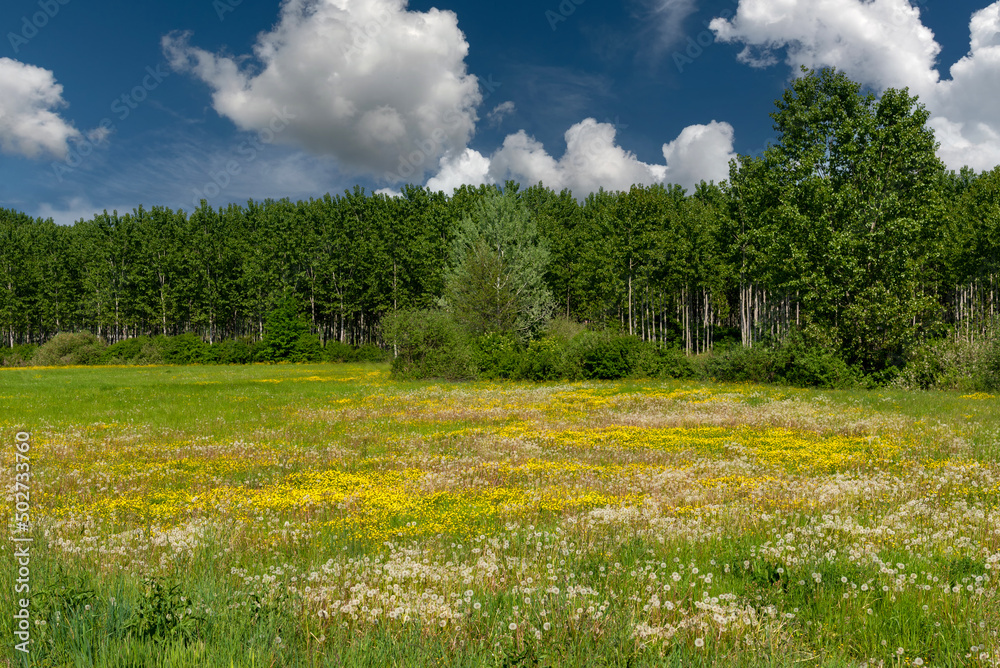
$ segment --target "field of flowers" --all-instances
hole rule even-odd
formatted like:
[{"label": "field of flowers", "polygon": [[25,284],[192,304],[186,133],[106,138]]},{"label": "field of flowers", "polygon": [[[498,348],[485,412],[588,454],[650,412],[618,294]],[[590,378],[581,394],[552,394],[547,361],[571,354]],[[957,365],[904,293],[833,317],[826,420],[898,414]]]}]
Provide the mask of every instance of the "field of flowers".
[{"label": "field of flowers", "polygon": [[809,391],[775,387],[648,381],[605,383],[396,383],[383,365],[258,366],[0,369],[0,427],[9,534],[14,537],[15,433],[31,433],[31,642],[29,655],[14,649],[17,561],[7,539],[0,550],[0,665],[89,666],[1000,666],[1000,398],[988,395]]}]

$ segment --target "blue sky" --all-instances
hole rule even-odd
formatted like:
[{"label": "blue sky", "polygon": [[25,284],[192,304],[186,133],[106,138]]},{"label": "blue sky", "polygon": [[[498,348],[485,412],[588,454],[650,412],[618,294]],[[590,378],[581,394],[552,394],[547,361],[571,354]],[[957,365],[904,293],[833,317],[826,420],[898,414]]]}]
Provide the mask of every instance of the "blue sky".
[{"label": "blue sky", "polygon": [[391,191],[411,182],[449,191],[461,183],[501,182],[507,178],[569,188],[580,198],[598,187],[621,189],[635,182],[673,181],[690,188],[699,180],[725,179],[728,160],[736,153],[759,153],[772,137],[769,112],[799,65],[838,67],[874,90],[907,86],[928,105],[947,166],[988,169],[1000,161],[1000,3],[923,0],[668,0],[507,2],[367,0],[186,0],[167,2],[60,0],[7,0],[0,9],[0,151],[0,205],[68,223],[106,208],[127,211],[140,204],[189,209],[202,196],[215,205],[272,197],[310,198],[359,185]]}]

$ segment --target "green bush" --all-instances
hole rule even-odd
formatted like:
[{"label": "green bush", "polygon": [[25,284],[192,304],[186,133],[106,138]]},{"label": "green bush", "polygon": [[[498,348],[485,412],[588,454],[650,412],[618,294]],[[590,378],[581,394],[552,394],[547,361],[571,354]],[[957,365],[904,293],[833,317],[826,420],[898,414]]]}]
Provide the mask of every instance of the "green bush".
[{"label": "green bush", "polygon": [[779,377],[787,384],[802,387],[814,387],[828,389],[844,389],[858,385],[860,381],[860,373],[851,368],[833,349],[832,342],[821,338],[811,332],[808,334],[795,330],[782,343],[779,353],[779,361],[783,365],[779,372]]},{"label": "green bush", "polygon": [[593,379],[608,380],[625,378],[631,376],[635,368],[642,342],[636,337],[600,332],[586,332],[577,336],[571,341],[567,355],[572,376],[589,380]]},{"label": "green bush", "polygon": [[223,340],[212,345],[209,354],[212,362],[219,364],[225,364],[229,365],[238,364],[246,364],[253,361],[255,349],[255,343],[252,338],[246,337],[237,339]]},{"label": "green bush", "polygon": [[391,353],[373,344],[365,344],[353,350],[350,361],[374,363],[380,363],[389,361],[392,357]]},{"label": "green bush", "polygon": [[780,343],[764,341],[747,348],[740,345],[720,346],[706,359],[702,362],[703,376],[714,380],[734,382],[779,383],[803,387],[834,389],[853,387],[860,383],[860,373],[850,367],[832,348],[831,343],[813,335],[794,331]]},{"label": "green bush", "polygon": [[642,344],[637,350],[631,375],[647,378],[668,379],[686,379],[696,377],[696,371],[694,365],[681,349],[674,346],[665,346],[649,342]]},{"label": "green bush", "polygon": [[324,361],[333,362],[349,362],[354,360],[354,348],[348,344],[335,340],[328,340],[323,350],[323,357]]},{"label": "green bush", "polygon": [[395,378],[405,379],[441,378],[452,380],[473,379],[477,374],[473,351],[465,331],[448,312],[434,310],[406,310],[387,315],[383,322],[383,335],[386,342],[397,350],[397,355],[393,362],[392,373]]},{"label": "green bush", "polygon": [[107,344],[89,331],[78,333],[64,333],[58,334],[35,351],[31,363],[36,366],[86,365],[98,363]]},{"label": "green bush", "polygon": [[28,366],[38,348],[37,344],[23,344],[12,347],[0,348],[0,366]]},{"label": "green bush", "polygon": [[264,337],[256,351],[256,359],[261,362],[319,362],[326,358],[326,353],[320,343],[318,335],[309,333],[310,325],[300,316],[294,299],[286,297],[268,314],[264,329]]},{"label": "green bush", "polygon": [[556,338],[547,337],[537,340],[531,341],[522,353],[517,375],[519,379],[537,381],[549,381],[562,379],[568,376],[566,363],[567,347],[564,342]]},{"label": "green bush", "polygon": [[1000,389],[1000,336],[996,335],[971,341],[951,335],[945,338],[922,342],[912,352],[906,365],[892,383],[896,387],[907,389],[934,389],[972,391],[986,391]]},{"label": "green bush", "polygon": [[174,336],[156,336],[151,340],[152,346],[164,363],[181,365],[205,363],[211,361],[211,352],[209,344],[196,335],[191,333]]},{"label": "green bush", "polygon": [[97,363],[104,364],[139,365],[161,364],[164,362],[163,349],[166,344],[166,337],[153,338],[146,336],[140,336],[123,340],[109,346],[103,352]]},{"label": "green bush", "polygon": [[478,337],[473,344],[474,360],[478,369],[480,377],[488,380],[515,379],[519,377],[522,364],[522,353],[519,345],[512,334],[491,332]]}]

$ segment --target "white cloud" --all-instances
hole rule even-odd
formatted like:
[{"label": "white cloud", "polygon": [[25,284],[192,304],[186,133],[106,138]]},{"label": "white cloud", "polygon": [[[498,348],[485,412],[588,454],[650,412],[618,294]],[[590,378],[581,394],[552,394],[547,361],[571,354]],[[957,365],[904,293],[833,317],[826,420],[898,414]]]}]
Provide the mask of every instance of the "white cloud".
[{"label": "white cloud", "polygon": [[967,165],[982,170],[1000,164],[1000,1],[974,13],[970,22],[970,52],[950,68],[951,78],[942,80],[935,64],[941,49],[932,32],[921,23],[919,10],[906,0],[741,0],[736,16],[730,20],[717,19],[710,23],[719,40],[745,44],[740,58],[755,67],[773,64],[775,51],[785,49],[787,64],[797,69],[800,64],[812,68],[834,66],[864,84],[880,89],[907,87],[919,96],[932,115],[930,122],[941,144],[939,155],[951,169]]},{"label": "white cloud", "polygon": [[17,154],[32,158],[48,154],[60,159],[65,158],[69,150],[68,141],[80,137],[80,132],[53,110],[67,106],[62,96],[63,87],[56,82],[52,71],[6,58],[0,58],[0,149],[9,154]]},{"label": "white cloud", "polygon": [[502,147],[488,159],[470,149],[453,161],[443,160],[439,174],[427,183],[435,190],[448,188],[446,192],[462,184],[502,183],[509,179],[526,186],[541,182],[556,191],[568,188],[580,199],[602,188],[609,190],[627,190],[634,184],[675,183],[691,190],[701,180],[723,181],[728,175],[728,162],[733,156],[733,129],[729,124],[714,122],[685,128],[675,140],[663,146],[666,165],[646,164],[616,144],[616,127],[589,118],[572,126],[565,134],[567,149],[561,158],[556,159],[547,152],[542,144],[522,130],[507,137]]},{"label": "white cloud", "polygon": [[71,225],[80,220],[91,220],[106,210],[110,213],[117,210],[120,215],[133,212],[134,206],[122,205],[110,207],[96,206],[84,197],[73,197],[61,204],[42,203],[34,215],[39,218],[46,219],[51,218],[56,223],[62,225]]},{"label": "white cloud", "polygon": [[487,115],[491,125],[496,127],[500,125],[504,118],[516,112],[516,104],[512,101],[507,101],[497,105],[492,111],[490,111]]},{"label": "white cloud", "polygon": [[476,186],[493,183],[493,179],[489,176],[490,160],[473,149],[466,148],[463,152],[454,156],[446,156],[441,159],[439,172],[427,182],[427,186],[433,191],[442,191],[450,196],[456,188],[466,184]]},{"label": "white cloud", "polygon": [[729,178],[729,161],[737,156],[733,152],[734,128],[727,123],[712,122],[707,125],[694,125],[686,127],[675,140],[663,146],[663,153],[667,167],[665,182],[679,184],[687,188],[691,188],[702,180],[720,182]]},{"label": "white cloud", "polygon": [[477,118],[475,110],[481,100],[477,79],[465,70],[468,45],[453,12],[434,9],[425,12],[407,11],[407,0],[285,0],[276,27],[260,35],[253,51],[259,66],[247,65],[246,58],[215,54],[189,45],[189,35],[169,35],[163,39],[163,48],[174,69],[191,72],[212,87],[214,109],[242,129],[260,131],[268,127],[278,111],[287,108],[294,117],[279,141],[293,143],[315,153],[335,156],[344,169],[380,176],[395,182],[418,178],[444,155],[462,151],[473,134]]}]

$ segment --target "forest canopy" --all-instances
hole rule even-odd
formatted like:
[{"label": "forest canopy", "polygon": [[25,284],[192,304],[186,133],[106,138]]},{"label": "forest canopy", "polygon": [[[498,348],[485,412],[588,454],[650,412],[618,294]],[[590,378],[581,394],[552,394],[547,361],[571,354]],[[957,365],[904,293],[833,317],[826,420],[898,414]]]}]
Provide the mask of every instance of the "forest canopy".
[{"label": "forest canopy", "polygon": [[[635,186],[626,192],[594,192],[581,201],[568,191],[554,192],[543,184],[463,187],[450,196],[410,184],[395,197],[355,190],[305,201],[265,200],[213,209],[204,202],[193,212],[157,207],[102,214],[67,227],[10,210],[0,210],[0,334],[5,345],[45,342],[61,332],[89,331],[111,343],[141,335],[195,334],[210,343],[241,337],[262,338],[271,311],[292,306],[322,343],[383,344],[380,324],[388,313],[445,307],[486,271],[505,272],[531,289],[534,314],[502,313],[498,318],[531,337],[540,334],[539,315],[556,316],[697,354],[729,341],[747,346],[784,339],[794,329],[869,374],[904,365],[921,343],[950,334],[971,340],[992,333],[1000,282],[1000,171],[949,173],[935,155],[936,145],[925,108],[905,90],[888,90],[877,98],[837,71],[803,72],[787,89],[772,114],[776,140],[759,156],[741,155],[732,162],[728,183],[701,183],[691,194],[674,185]],[[492,268],[482,263],[504,233],[515,254]],[[459,260],[462,254],[480,256],[479,275]],[[495,326],[484,320],[476,327],[487,332]],[[490,215],[507,221],[490,227]],[[532,237],[520,247],[517,234]]]}]

